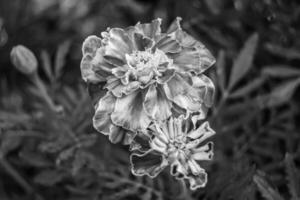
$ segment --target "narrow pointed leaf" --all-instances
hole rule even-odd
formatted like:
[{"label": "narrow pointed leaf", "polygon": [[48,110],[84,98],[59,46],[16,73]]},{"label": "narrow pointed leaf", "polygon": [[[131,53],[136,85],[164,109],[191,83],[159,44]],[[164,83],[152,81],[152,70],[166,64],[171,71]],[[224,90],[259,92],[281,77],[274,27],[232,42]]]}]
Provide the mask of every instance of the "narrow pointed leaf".
[{"label": "narrow pointed leaf", "polygon": [[287,175],[288,185],[289,190],[292,197],[292,199],[290,200],[299,200],[300,198],[300,179],[299,172],[296,168],[295,163],[294,163],[291,155],[290,154],[286,154],[285,158],[284,162],[285,160],[286,171]]},{"label": "narrow pointed leaf", "polygon": [[242,79],[250,69],[251,66],[253,61],[254,56],[258,41],[258,37],[259,38],[257,33],[254,33],[246,42],[244,45],[244,46],[238,56],[234,62],[231,73],[230,78],[228,89],[230,90],[234,87],[236,83]]},{"label": "narrow pointed leaf", "polygon": [[285,103],[289,102],[297,87],[299,86],[300,82],[300,78],[296,79],[294,79],[290,81],[288,81],[274,88],[269,97],[267,104],[268,107],[277,106],[281,105]]},{"label": "narrow pointed leaf", "polygon": [[299,69],[290,66],[282,65],[274,65],[270,66],[265,66],[262,71],[262,74],[268,76],[278,78],[288,78],[293,77],[300,76],[300,68],[297,68]]},{"label": "narrow pointed leaf", "polygon": [[267,181],[266,181],[264,177],[258,174],[255,174],[253,178],[254,183],[257,185],[258,189],[263,197],[267,200],[284,200],[281,196],[275,189],[271,187]]},{"label": "narrow pointed leaf", "polygon": [[226,81],[226,70],[225,72],[226,63],[225,58],[226,54],[225,56],[225,51],[221,50],[222,51],[219,51],[216,64],[217,80],[219,86],[222,92],[226,86],[225,87]]},{"label": "narrow pointed leaf", "polygon": [[41,53],[41,55],[42,65],[41,65],[43,70],[47,77],[50,81],[53,81],[54,77],[53,72],[51,67],[51,63],[49,53],[47,51],[43,50]]},{"label": "narrow pointed leaf", "polygon": [[58,49],[56,53],[55,64],[55,76],[56,78],[60,77],[61,73],[62,73],[62,69],[65,64],[65,60],[66,56],[69,51],[70,45],[70,41],[65,41],[65,42],[61,44],[58,48]]},{"label": "narrow pointed leaf", "polygon": [[261,77],[259,77],[255,79],[254,80],[249,82],[247,85],[237,89],[238,90],[233,91],[229,96],[231,98],[237,98],[242,97],[249,94],[251,92],[255,90],[259,87],[264,83],[265,79]]},{"label": "narrow pointed leaf", "polygon": [[266,43],[264,47],[271,53],[275,55],[289,59],[300,59],[300,50],[299,50],[295,48],[287,48],[277,45],[269,43]]}]

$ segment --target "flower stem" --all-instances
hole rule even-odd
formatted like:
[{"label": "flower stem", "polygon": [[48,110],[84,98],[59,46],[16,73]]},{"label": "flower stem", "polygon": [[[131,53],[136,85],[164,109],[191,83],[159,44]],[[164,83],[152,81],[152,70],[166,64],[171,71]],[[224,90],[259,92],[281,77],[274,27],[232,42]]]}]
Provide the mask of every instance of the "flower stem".
[{"label": "flower stem", "polygon": [[50,97],[47,91],[47,89],[45,85],[40,78],[37,73],[35,73],[31,75],[31,78],[33,82],[39,91],[41,95],[41,96],[45,101],[49,107],[52,111],[57,112],[60,110],[60,107],[55,105],[53,101]]}]

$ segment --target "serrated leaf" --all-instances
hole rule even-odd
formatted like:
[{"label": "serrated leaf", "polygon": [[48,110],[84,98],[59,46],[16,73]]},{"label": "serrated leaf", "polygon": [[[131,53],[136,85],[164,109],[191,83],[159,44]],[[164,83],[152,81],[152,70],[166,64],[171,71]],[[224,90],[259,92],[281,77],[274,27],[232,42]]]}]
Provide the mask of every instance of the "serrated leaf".
[{"label": "serrated leaf", "polygon": [[297,69],[287,65],[274,65],[270,66],[265,66],[262,71],[262,74],[268,76],[278,78],[288,78],[298,76],[300,76],[300,69]]},{"label": "serrated leaf", "polygon": [[266,181],[264,177],[259,174],[257,174],[253,176],[253,180],[256,185],[257,185],[258,189],[262,195],[266,200],[284,200],[278,192],[270,186],[268,182]]},{"label": "serrated leaf", "polygon": [[259,87],[264,83],[265,79],[261,78],[263,77],[259,77],[255,79],[254,80],[249,82],[246,86],[239,88],[231,93],[229,95],[230,98],[235,98],[242,97],[248,94],[253,91]]},{"label": "serrated leaf", "polygon": [[54,67],[55,67],[54,71],[55,73],[55,77],[58,78],[60,77],[62,72],[62,68],[63,68],[65,64],[65,60],[66,56],[69,51],[70,45],[71,44],[70,41],[66,41],[59,45],[57,52],[56,51],[55,63]]},{"label": "serrated leaf", "polygon": [[290,100],[296,89],[299,86],[300,82],[300,78],[296,79],[294,79],[286,82],[274,88],[270,95],[269,94],[269,98],[267,104],[268,107],[278,106],[288,102]]},{"label": "serrated leaf", "polygon": [[251,66],[253,61],[254,56],[258,41],[258,37],[259,38],[257,33],[255,33],[249,37],[245,43],[244,46],[238,56],[234,62],[231,73],[228,88],[228,90],[230,90],[234,87],[236,83],[242,79],[250,69]]},{"label": "serrated leaf", "polygon": [[288,183],[288,187],[292,198],[291,200],[299,200],[300,198],[300,179],[299,172],[296,168],[295,164],[294,163],[291,155],[287,153],[284,160],[285,164],[286,171]]}]

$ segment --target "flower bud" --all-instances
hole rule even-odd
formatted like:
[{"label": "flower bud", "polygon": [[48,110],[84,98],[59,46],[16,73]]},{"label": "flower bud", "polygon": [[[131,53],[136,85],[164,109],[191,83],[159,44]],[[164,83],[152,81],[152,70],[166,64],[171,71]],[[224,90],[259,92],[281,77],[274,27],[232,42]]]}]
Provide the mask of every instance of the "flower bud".
[{"label": "flower bud", "polygon": [[37,64],[38,66],[37,60],[35,56],[32,52],[31,50],[30,50],[26,47],[22,45],[18,45],[14,47],[13,48],[10,55],[11,57],[11,61],[16,68],[21,72],[25,74],[33,74],[37,69]]}]

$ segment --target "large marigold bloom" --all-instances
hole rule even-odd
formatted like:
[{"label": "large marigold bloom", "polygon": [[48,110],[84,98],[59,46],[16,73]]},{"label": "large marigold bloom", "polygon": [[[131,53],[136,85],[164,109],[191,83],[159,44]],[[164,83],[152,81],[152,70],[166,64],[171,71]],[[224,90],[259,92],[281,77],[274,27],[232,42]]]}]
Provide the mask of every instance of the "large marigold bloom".
[{"label": "large marigold bloom", "polygon": [[138,131],[144,131],[149,125],[151,121],[160,121],[165,120],[173,114],[177,113],[186,115],[191,114],[198,116],[204,117],[206,113],[206,108],[211,106],[214,90],[214,86],[212,81],[202,73],[212,65],[215,61],[210,52],[199,42],[182,30],[179,23],[181,19],[177,18],[165,34],[161,32],[161,19],[154,20],[150,23],[140,24],[123,29],[119,28],[113,28],[101,33],[101,37],[93,36],[89,36],[85,41],[83,45],[83,58],[81,64],[81,70],[83,79],[91,85],[95,86],[93,91],[99,91],[104,89],[108,92],[99,96],[96,105],[96,110],[94,118],[94,127],[100,132],[110,136],[112,142],[122,141],[128,132],[132,133]]},{"label": "large marigold bloom", "polygon": [[186,121],[181,117],[176,119],[171,118],[163,123],[156,123],[150,126],[150,130],[147,134],[139,133],[135,138],[131,146],[132,150],[138,152],[131,154],[132,173],[138,176],[147,175],[153,178],[157,176],[165,167],[170,166],[171,174],[178,179],[187,179],[189,182],[192,190],[205,186],[207,181],[207,175],[204,169],[200,167],[198,161],[211,160],[213,156],[213,142],[203,143],[205,140],[216,133],[209,126],[208,122],[205,122],[196,129],[192,126],[189,126],[190,122]]}]

